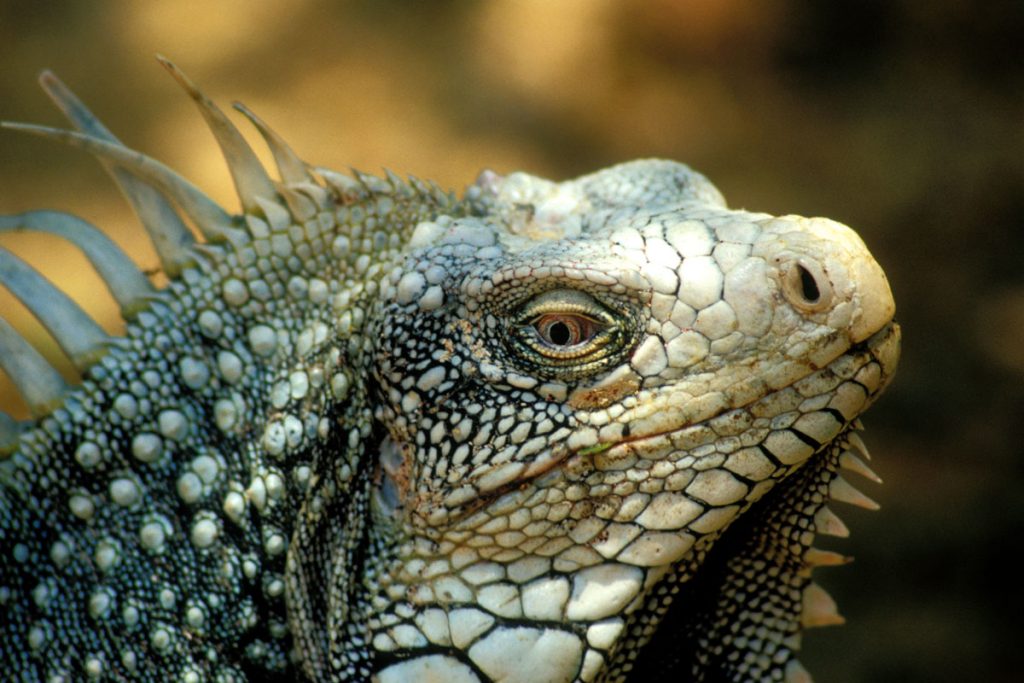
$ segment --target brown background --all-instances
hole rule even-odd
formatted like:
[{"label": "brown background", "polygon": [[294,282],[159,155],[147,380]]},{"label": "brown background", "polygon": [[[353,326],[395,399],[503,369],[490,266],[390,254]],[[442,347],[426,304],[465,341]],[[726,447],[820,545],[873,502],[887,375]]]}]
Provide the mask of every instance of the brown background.
[{"label": "brown background", "polygon": [[[849,0],[809,3],[792,0],[591,0],[401,3],[281,1],[46,3],[7,0],[0,5],[0,118],[54,124],[63,123],[33,82],[41,67],[54,68],[125,142],[170,164],[233,209],[227,173],[196,111],[151,56],[158,51],[171,57],[223,105],[242,99],[281,132],[306,159],[333,168],[392,169],[461,189],[484,167],[565,178],[622,160],[649,155],[680,159],[709,175],[735,207],[833,217],[857,228],[890,275],[905,333],[904,360],[895,384],[866,420],[883,487],[862,487],[884,505],[881,514],[842,510],[855,535],[832,546],[858,556],[856,566],[821,573],[851,623],[807,635],[805,661],[819,681],[1020,681],[1021,565],[1010,557],[1022,543],[1024,512],[1021,441],[1024,398],[1024,81],[1024,3],[937,0]],[[130,212],[97,164],[81,153],[13,132],[0,132],[0,213],[52,207],[75,212],[102,226],[148,269],[157,264]],[[0,243],[16,251],[69,291],[112,332],[118,329],[116,310],[82,257],[56,239],[0,235]],[[52,343],[4,292],[0,312],[56,358]],[[2,408],[24,417],[10,384],[2,380]]]}]

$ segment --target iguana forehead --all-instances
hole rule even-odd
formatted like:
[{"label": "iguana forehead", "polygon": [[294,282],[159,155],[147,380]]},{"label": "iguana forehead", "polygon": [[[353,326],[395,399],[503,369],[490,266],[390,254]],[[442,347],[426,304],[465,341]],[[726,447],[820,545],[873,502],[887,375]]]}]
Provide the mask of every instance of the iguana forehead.
[{"label": "iguana forehead", "polygon": [[[683,164],[666,160],[651,159],[628,162],[565,182],[554,182],[522,171],[503,176],[485,170],[467,192],[468,198],[485,207],[488,215],[497,225],[504,244],[511,252],[526,249],[541,241],[576,239],[587,235],[593,227],[600,227],[611,209],[620,209],[629,214],[688,203],[724,207],[724,200],[716,188],[703,176]],[[593,235],[596,240],[604,239],[599,235]]]}]

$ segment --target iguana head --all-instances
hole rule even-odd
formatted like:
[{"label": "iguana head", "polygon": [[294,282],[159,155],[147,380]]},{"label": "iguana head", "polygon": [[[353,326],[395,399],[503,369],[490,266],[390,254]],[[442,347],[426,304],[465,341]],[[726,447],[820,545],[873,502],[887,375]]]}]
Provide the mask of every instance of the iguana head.
[{"label": "iguana head", "polygon": [[[367,635],[363,653],[382,680],[472,680],[481,675],[497,680],[620,680],[645,657],[641,650],[668,612],[688,629],[721,616],[672,597],[702,573],[705,559],[731,524],[808,461],[848,447],[843,435],[890,379],[898,354],[893,300],[884,274],[853,231],[833,221],[732,211],[706,178],[675,162],[651,160],[628,163],[560,184],[519,173],[502,178],[486,172],[467,194],[472,209],[464,216],[439,216],[416,226],[403,259],[383,279],[369,329],[375,413],[383,437],[369,501],[373,511],[362,581],[350,587],[346,643],[359,631]],[[758,647],[736,648],[746,658],[769,655],[783,670],[792,658],[800,600]],[[810,529],[824,498],[809,484],[810,507],[768,530]],[[701,676],[708,666],[692,656],[654,668]],[[801,563],[810,539],[800,537],[792,554]],[[726,569],[719,572],[719,591],[728,591]],[[808,571],[789,568],[804,585]]]}]

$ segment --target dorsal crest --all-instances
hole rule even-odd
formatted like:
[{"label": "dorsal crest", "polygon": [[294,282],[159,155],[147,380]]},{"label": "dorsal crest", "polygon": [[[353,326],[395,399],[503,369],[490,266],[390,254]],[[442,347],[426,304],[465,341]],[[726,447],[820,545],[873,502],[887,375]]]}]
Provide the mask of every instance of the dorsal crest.
[{"label": "dorsal crest", "polygon": [[[185,280],[184,271],[194,267],[206,272],[231,268],[235,276],[225,278],[226,300],[249,299],[253,285],[257,301],[265,287],[281,286],[287,291],[312,290],[315,298],[326,285],[325,276],[348,267],[368,268],[367,260],[386,261],[386,247],[396,248],[420,218],[439,212],[456,212],[454,195],[417,179],[404,180],[389,171],[381,178],[354,170],[350,176],[307,164],[258,116],[239,102],[234,105],[255,127],[273,155],[278,177],[272,178],[234,124],[179,68],[161,56],[159,60],[196,104],[219,145],[234,182],[241,210],[233,215],[167,166],[122,144],[51,71],[41,73],[39,83],[76,129],[66,130],[4,121],[3,127],[57,140],[92,153],[110,174],[142,223],[159,259],[161,270],[172,282]],[[0,231],[32,231],[52,234],[70,241],[88,257],[117,303],[125,320],[130,320],[161,296],[144,273],[118,246],[93,225],[73,215],[55,211],[36,211],[0,217]],[[111,339],[78,305],[15,255],[0,248],[0,281],[37,316],[81,374],[100,358]],[[68,387],[54,368],[10,326],[0,319],[0,365],[12,379],[34,418],[44,416],[60,405]],[[0,422],[0,451],[10,452],[22,427],[6,414]],[[387,213],[376,222],[392,231],[390,239],[362,234],[361,219],[368,213]],[[318,262],[317,251],[335,256],[335,269]],[[301,282],[303,277],[315,277],[317,282]],[[259,311],[274,304],[268,299]]]}]

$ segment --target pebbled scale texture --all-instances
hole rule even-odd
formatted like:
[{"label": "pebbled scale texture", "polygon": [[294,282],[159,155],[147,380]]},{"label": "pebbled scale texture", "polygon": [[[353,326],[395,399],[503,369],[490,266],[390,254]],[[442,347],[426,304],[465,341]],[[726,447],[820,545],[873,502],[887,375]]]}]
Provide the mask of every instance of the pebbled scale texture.
[{"label": "pebbled scale texture", "polygon": [[0,319],[0,360],[33,414],[28,422],[0,418],[0,656],[6,679],[21,681],[523,681],[810,681],[796,658],[802,628],[842,622],[830,597],[810,579],[813,567],[845,563],[848,557],[811,547],[815,534],[847,535],[829,501],[876,506],[838,474],[843,470],[872,478],[857,420],[888,383],[898,362],[899,333],[886,277],[854,232],[832,220],[732,211],[707,179],[680,163],[636,160],[560,184],[529,175],[484,173],[460,198],[418,179],[338,173],[304,164],[270,128],[239,104],[275,155],[278,179],[268,175],[227,117],[170,63],[160,60],[197,104],[229,162],[242,213],[230,215],[170,169],[125,147],[49,72],[40,82],[78,131],[5,123],[95,153],[123,190],[155,246],[170,283],[160,291],[96,228],[68,214],[42,211],[0,218],[0,229],[55,233],[82,248],[108,284],[128,324],[123,336],[111,339],[71,301],[15,256],[0,249],[0,280],[38,316],[82,373],[82,383],[69,387],[18,333]]}]

